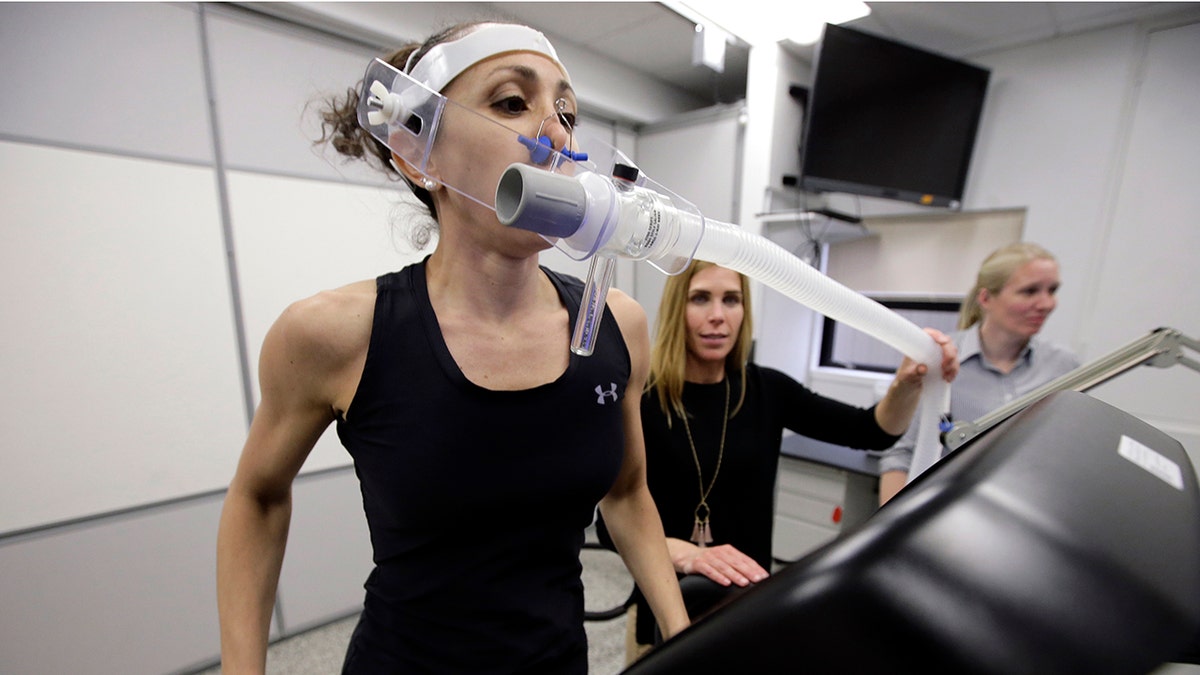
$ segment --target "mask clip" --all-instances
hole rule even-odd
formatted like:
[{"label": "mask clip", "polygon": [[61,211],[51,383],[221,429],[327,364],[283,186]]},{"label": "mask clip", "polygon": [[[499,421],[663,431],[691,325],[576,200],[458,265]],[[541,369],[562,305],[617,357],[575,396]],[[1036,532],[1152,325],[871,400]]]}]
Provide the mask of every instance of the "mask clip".
[{"label": "mask clip", "polygon": [[370,85],[369,90],[372,94],[366,99],[366,104],[369,109],[368,116],[369,122],[373,125],[380,125],[393,124],[403,111],[399,95],[392,93],[385,84],[377,80]]}]

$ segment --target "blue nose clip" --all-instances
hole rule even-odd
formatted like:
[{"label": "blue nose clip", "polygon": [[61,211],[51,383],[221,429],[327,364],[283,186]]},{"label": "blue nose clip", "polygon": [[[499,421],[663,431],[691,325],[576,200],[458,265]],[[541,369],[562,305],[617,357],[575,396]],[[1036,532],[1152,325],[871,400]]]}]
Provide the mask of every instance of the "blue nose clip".
[{"label": "blue nose clip", "polygon": [[[531,159],[537,165],[545,164],[554,150],[551,139],[545,135],[541,135],[536,140],[518,134],[518,141],[529,150]],[[588,155],[584,152],[573,152],[565,147],[558,152],[565,157],[574,161],[587,161]]]},{"label": "blue nose clip", "polygon": [[518,141],[529,150],[531,159],[536,165],[543,165],[547,163],[553,151],[553,144],[549,136],[541,134],[546,122],[557,117],[558,121],[568,131],[569,139],[558,153],[572,161],[586,161],[588,157],[586,153],[570,151],[569,147],[573,138],[573,126],[565,113],[568,103],[565,98],[560,98],[555,101],[555,112],[543,119],[538,129],[536,140],[518,134]]}]

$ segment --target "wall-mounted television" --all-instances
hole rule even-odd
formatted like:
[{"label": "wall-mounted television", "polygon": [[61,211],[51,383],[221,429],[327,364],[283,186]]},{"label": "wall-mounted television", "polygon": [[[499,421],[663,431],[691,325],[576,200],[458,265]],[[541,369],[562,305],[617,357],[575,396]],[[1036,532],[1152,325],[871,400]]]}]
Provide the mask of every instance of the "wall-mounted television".
[{"label": "wall-mounted television", "polygon": [[990,74],[985,68],[847,27],[827,25],[816,51],[813,80],[808,97],[801,151],[800,187],[809,192],[839,192],[956,209],[960,207]]}]

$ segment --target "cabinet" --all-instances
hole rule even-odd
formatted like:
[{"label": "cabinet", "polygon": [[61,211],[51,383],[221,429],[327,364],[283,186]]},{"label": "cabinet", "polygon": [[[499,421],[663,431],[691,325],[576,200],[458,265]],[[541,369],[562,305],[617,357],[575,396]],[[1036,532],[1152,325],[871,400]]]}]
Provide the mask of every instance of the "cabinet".
[{"label": "cabinet", "polygon": [[[828,462],[828,458],[807,451],[800,456],[787,452],[789,439],[785,439],[785,453],[781,454],[777,480],[773,556],[782,562],[792,562],[834,539],[842,532],[865,521],[878,507],[878,480],[873,461],[862,452],[821,444],[826,452],[840,451],[861,465],[851,468]],[[820,443],[802,438],[792,446]]]}]

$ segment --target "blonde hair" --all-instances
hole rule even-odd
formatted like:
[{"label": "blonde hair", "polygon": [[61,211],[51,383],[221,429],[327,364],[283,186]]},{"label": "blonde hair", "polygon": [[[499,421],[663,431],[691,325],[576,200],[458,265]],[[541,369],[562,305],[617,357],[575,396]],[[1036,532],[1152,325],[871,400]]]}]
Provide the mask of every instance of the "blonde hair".
[{"label": "blonde hair", "polygon": [[[664,289],[656,321],[656,333],[651,354],[650,372],[647,383],[647,391],[654,390],[670,427],[673,413],[681,418],[687,414],[682,400],[687,362],[687,311],[690,282],[698,272],[717,265],[704,261],[693,261],[685,271],[668,279]],[[746,276],[739,273],[744,316],[736,343],[726,358],[725,373],[738,372],[742,385],[732,414],[737,413],[744,401],[745,394],[746,366],[750,356],[753,336],[749,287],[749,282]]]},{"label": "blonde hair", "polygon": [[1020,267],[1032,261],[1043,259],[1057,262],[1056,258],[1049,251],[1037,244],[1029,242],[1018,242],[1001,248],[993,252],[983,261],[977,274],[975,284],[964,299],[959,315],[958,330],[965,330],[982,320],[982,309],[979,304],[978,298],[980,291],[985,289],[992,294],[998,293]]}]

